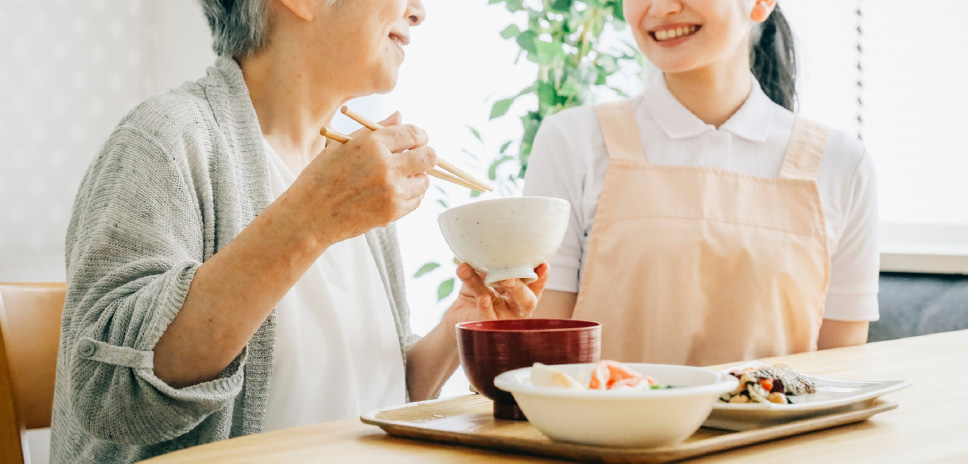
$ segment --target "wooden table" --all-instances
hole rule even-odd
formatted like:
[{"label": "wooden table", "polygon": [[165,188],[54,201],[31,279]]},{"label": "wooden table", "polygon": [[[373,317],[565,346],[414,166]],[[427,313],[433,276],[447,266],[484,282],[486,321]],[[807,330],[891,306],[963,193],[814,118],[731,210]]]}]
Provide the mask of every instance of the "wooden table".
[{"label": "wooden table", "polygon": [[[913,380],[914,386],[887,397],[900,403],[899,409],[876,416],[869,421],[739,449],[702,458],[695,462],[787,463],[792,462],[826,463],[895,462],[968,462],[968,330],[774,358],[808,374],[855,380]],[[388,436],[378,428],[365,425],[354,419],[283,430],[238,438],[187,449],[146,461],[155,464],[182,462],[243,462],[276,463],[317,462],[378,463],[482,463],[557,462],[549,460],[471,448],[407,440]]]}]

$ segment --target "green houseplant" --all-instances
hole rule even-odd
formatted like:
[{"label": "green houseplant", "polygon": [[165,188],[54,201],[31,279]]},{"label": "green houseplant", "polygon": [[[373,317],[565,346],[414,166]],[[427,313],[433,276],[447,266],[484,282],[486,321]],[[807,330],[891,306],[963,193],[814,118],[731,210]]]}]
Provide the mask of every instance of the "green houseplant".
[{"label": "green houseplant", "polygon": [[[493,181],[511,183],[516,187],[524,177],[535,136],[544,118],[564,109],[592,103],[597,89],[604,89],[626,98],[626,92],[611,83],[609,77],[615,74],[627,64],[636,67],[642,63],[642,57],[635,46],[619,40],[611,44],[601,38],[609,33],[621,30],[626,27],[621,0],[488,0],[489,5],[502,5],[515,16],[516,22],[505,27],[500,33],[502,38],[515,41],[519,48],[515,64],[523,57],[538,67],[535,82],[511,96],[496,101],[491,108],[490,120],[513,116],[510,111],[517,100],[526,101],[532,105],[520,118],[522,131],[520,136],[503,142],[496,157],[489,163],[488,176]],[[450,277],[438,286],[438,300],[444,299],[454,291],[455,279]],[[441,267],[440,263],[432,261],[424,264],[414,276],[421,277]],[[475,137],[483,143],[483,138],[478,130],[470,128]],[[438,202],[446,209],[447,201],[442,199]],[[504,178],[499,173],[508,171],[512,173]]]},{"label": "green houseplant", "polygon": [[[502,4],[511,12],[527,18],[527,25],[523,28],[513,23],[500,32],[503,38],[515,41],[520,48],[518,59],[523,56],[538,67],[536,82],[513,96],[494,102],[489,119],[504,117],[518,97],[535,96],[538,105],[521,116],[522,138],[506,142],[488,173],[496,171],[494,167],[515,159],[520,165],[516,178],[523,179],[535,134],[545,117],[567,108],[593,103],[593,88],[606,87],[623,97],[628,97],[623,90],[609,84],[609,76],[619,71],[623,62],[637,62],[640,56],[636,48],[627,44],[619,49],[610,48],[601,40],[607,27],[620,31],[626,26],[621,0],[541,0],[532,2],[523,0],[489,0],[489,4]],[[518,150],[513,154],[507,154],[514,144]]]}]

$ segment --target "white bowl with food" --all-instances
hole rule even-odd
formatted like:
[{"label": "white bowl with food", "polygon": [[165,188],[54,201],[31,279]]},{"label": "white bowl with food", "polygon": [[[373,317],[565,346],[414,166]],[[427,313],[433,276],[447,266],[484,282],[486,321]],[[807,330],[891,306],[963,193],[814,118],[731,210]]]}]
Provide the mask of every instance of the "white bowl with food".
[{"label": "white bowl with food", "polygon": [[575,364],[524,368],[504,373],[495,378],[495,386],[511,393],[528,420],[545,435],[554,440],[589,445],[620,447],[655,447],[677,443],[691,436],[706,420],[719,396],[736,388],[739,381],[731,375],[703,368],[684,366],[629,363],[622,366],[646,378],[649,382],[633,382],[629,386],[627,380],[614,381],[616,388],[606,389],[589,388],[590,384],[594,386],[593,373],[599,366],[594,364]]},{"label": "white bowl with food", "polygon": [[532,196],[481,201],[449,209],[439,216],[438,221],[445,240],[458,259],[471,265],[475,270],[487,274],[485,285],[493,286],[502,280],[520,278],[531,284],[538,278],[534,269],[554,254],[560,245],[566,230],[571,207],[567,201],[557,198]]}]

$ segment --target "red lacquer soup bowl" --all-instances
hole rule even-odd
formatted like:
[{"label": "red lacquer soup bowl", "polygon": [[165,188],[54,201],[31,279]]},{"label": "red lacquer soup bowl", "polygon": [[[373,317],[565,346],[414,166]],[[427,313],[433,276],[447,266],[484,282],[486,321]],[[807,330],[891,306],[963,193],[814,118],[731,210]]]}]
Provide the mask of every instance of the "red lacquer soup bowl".
[{"label": "red lacquer soup bowl", "polygon": [[499,418],[523,420],[524,416],[518,408],[511,394],[497,389],[493,382],[496,376],[507,371],[530,366],[537,362],[550,365],[559,364],[592,363],[599,361],[601,348],[601,325],[597,322],[557,319],[518,319],[460,323],[456,325],[460,361],[471,384],[476,391],[494,401],[494,415]]}]

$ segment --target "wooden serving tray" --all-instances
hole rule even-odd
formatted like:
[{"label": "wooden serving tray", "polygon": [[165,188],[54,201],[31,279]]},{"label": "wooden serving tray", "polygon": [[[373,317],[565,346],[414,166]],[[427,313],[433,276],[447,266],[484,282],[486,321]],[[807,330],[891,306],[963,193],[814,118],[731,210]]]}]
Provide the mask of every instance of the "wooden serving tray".
[{"label": "wooden serving tray", "polygon": [[861,409],[831,414],[758,429],[736,432],[702,428],[684,442],[658,448],[613,448],[551,441],[527,421],[510,421],[495,419],[492,414],[492,402],[480,395],[469,395],[454,398],[421,402],[382,410],[361,416],[362,422],[378,426],[391,435],[402,437],[587,462],[620,463],[666,463],[713,453],[776,439],[862,421],[876,414],[894,409],[898,406],[896,402],[878,400]]}]

